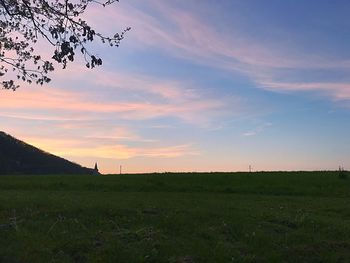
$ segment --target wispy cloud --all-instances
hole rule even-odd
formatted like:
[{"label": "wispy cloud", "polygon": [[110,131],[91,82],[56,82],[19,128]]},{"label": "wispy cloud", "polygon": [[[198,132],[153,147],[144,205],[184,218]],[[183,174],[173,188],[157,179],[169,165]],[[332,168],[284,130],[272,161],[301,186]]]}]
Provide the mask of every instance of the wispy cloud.
[{"label": "wispy cloud", "polygon": [[[49,87],[23,87],[15,92],[3,91],[0,97],[0,118],[3,123],[11,123],[9,130],[13,135],[46,151],[69,158],[91,158],[128,159],[136,157],[161,158],[174,158],[182,156],[199,154],[194,144],[181,140],[177,140],[172,143],[159,139],[151,135],[142,135],[142,127],[132,127],[132,122],[135,122],[160,118],[174,118],[181,122],[193,125],[201,125],[217,114],[222,114],[226,102],[213,98],[205,98],[188,84],[184,82],[158,79],[142,75],[105,72],[102,78],[99,73],[94,71],[88,76],[79,76],[80,68],[74,66],[65,74],[58,72],[56,81]],[[144,95],[144,99],[132,98],[119,98],[118,91]],[[70,81],[76,77],[81,86],[90,85],[88,90],[80,90],[70,86]],[[157,127],[168,127],[160,122]],[[26,128],[30,121],[31,129]],[[120,125],[121,120],[125,123]]]},{"label": "wispy cloud", "polygon": [[[208,154],[200,152],[197,140],[208,138],[225,146],[239,134],[227,132],[232,127],[239,129],[240,123],[235,124],[235,116],[245,120],[254,118],[247,112],[246,106],[255,111],[259,105],[260,93],[252,94],[251,86],[273,92],[286,93],[294,92],[321,95],[338,103],[350,102],[350,78],[346,76],[350,66],[350,60],[333,57],[326,52],[322,53],[312,50],[298,49],[295,45],[296,38],[285,38],[282,34],[261,41],[258,36],[240,28],[240,23],[227,23],[215,18],[221,15],[212,9],[210,21],[189,5],[182,9],[178,1],[121,1],[115,8],[101,9],[92,9],[88,19],[97,26],[97,30],[109,33],[119,31],[127,26],[133,27],[117,52],[121,52],[124,60],[131,52],[133,61],[155,54],[156,58],[151,64],[152,68],[146,69],[126,63],[126,67],[108,64],[91,71],[75,64],[63,71],[55,70],[52,83],[45,87],[28,87],[24,85],[17,92],[2,91],[0,98],[0,121],[5,130],[22,139],[51,152],[78,160],[85,158],[89,163],[101,158],[108,159],[115,165],[117,159],[136,159],[144,164],[151,158],[153,163],[161,162],[156,158],[169,158],[184,157],[182,164],[186,164],[188,156],[203,154],[197,161],[196,166],[205,161],[209,170],[211,159]],[[182,60],[186,60],[186,67],[190,63],[201,66],[203,77],[199,79],[197,68],[188,79],[176,79],[180,71],[174,67],[180,65]],[[258,124],[240,135],[249,137],[262,134],[271,126],[269,122]],[[214,147],[204,149],[217,155],[217,168],[222,169],[221,156],[232,156],[224,147],[212,152]],[[243,93],[235,97],[229,89],[235,90],[237,86],[227,83],[240,74],[245,83],[236,90]],[[114,52],[108,53],[97,45],[97,50],[104,56],[116,56]],[[200,87],[206,80],[210,80],[208,86],[216,81],[215,87]],[[198,135],[195,130],[206,127],[205,133]],[[174,73],[173,77],[165,77],[161,72]],[[257,114],[270,112],[267,106]],[[130,73],[130,68],[138,68],[138,73]],[[174,65],[163,64],[165,55],[167,63],[174,61]],[[224,136],[213,138],[209,133]],[[247,92],[242,91],[247,85]],[[156,66],[158,60],[163,60]],[[200,7],[206,6],[210,1]]]},{"label": "wispy cloud", "polygon": [[295,91],[319,91],[335,100],[350,100],[350,83],[324,82],[289,82],[265,81],[261,81],[260,85],[265,88],[274,91],[282,92]]},{"label": "wispy cloud", "polygon": [[[299,78],[297,82],[276,83],[283,77],[288,78],[288,74],[293,75],[295,71],[306,70],[316,71],[321,70],[327,71],[331,75],[333,70],[339,70],[348,71],[350,64],[350,60],[334,58],[325,53],[321,54],[299,50],[291,43],[276,38],[274,42],[263,42],[256,38],[246,35],[234,24],[230,25],[229,33],[224,27],[219,29],[192,10],[184,10],[169,2],[149,1],[146,12],[134,5],[123,3],[114,9],[107,10],[105,19],[117,17],[121,24],[129,25],[134,29],[129,35],[130,43],[140,48],[151,47],[166,51],[167,53],[193,62],[231,71],[239,72],[249,77],[258,88],[262,88],[277,92],[282,91],[286,92],[307,90],[326,95],[337,100],[349,100],[349,94],[348,87],[350,82],[340,83],[308,83],[303,76],[299,74]],[[288,70],[288,72],[281,73],[282,68]],[[266,79],[271,80],[267,84]]]},{"label": "wispy cloud", "polygon": [[272,126],[272,123],[266,122],[258,126],[254,129],[246,132],[242,134],[244,135],[243,136],[249,137],[250,136],[254,136],[262,132],[268,128],[268,127]]},{"label": "wispy cloud", "polygon": [[[82,94],[78,92],[52,88],[28,88],[19,89],[14,95],[12,92],[4,92],[0,98],[0,109],[9,112],[7,116],[42,119],[47,118],[44,111],[59,112],[60,118],[66,119],[62,115],[70,116],[71,119],[78,118],[87,114],[91,117],[99,113],[101,118],[106,117],[116,113],[118,118],[131,119],[149,119],[166,116],[175,117],[182,120],[192,122],[200,121],[204,118],[202,113],[206,111],[208,112],[218,110],[224,107],[224,102],[213,99],[196,99],[192,100],[185,97],[175,98],[171,100],[163,102],[122,101],[106,99],[101,101],[96,99],[90,94]],[[32,111],[32,116],[28,113],[16,116],[14,113],[10,113],[10,110],[21,110]],[[41,113],[35,113],[35,110],[41,110]]]},{"label": "wispy cloud", "polygon": [[44,150],[61,156],[72,157],[89,157],[99,159],[103,158],[110,159],[128,159],[136,157],[172,158],[182,156],[199,154],[199,152],[193,148],[193,144],[185,144],[165,146],[132,147],[125,144],[113,144],[109,143],[108,145],[101,145],[99,140],[95,138],[85,138],[85,143],[81,140],[77,140],[64,138],[48,139],[36,137],[27,137],[26,140],[30,143]]}]

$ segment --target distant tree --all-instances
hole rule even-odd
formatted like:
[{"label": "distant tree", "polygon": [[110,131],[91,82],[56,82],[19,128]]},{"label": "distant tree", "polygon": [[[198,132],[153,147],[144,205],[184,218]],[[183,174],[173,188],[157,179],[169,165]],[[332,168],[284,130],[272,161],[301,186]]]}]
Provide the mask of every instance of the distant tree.
[{"label": "distant tree", "polygon": [[[27,83],[36,83],[41,85],[50,81],[48,74],[54,70],[53,61],[59,62],[65,69],[69,62],[73,62],[77,51],[81,53],[85,60],[86,67],[93,68],[102,64],[102,60],[87,49],[86,44],[97,39],[109,45],[118,47],[125,34],[131,28],[127,28],[123,31],[112,36],[105,36],[100,33],[95,31],[86,21],[81,18],[83,14],[91,4],[95,4],[106,7],[120,0],[110,0],[102,2],[95,0],[0,0],[0,76],[3,80],[0,83],[5,89],[12,89],[14,90],[20,86],[12,79],[4,80],[4,76],[13,71],[16,79],[21,80]],[[34,54],[34,47],[40,37],[45,40],[54,48],[52,60],[45,60],[41,54]]]}]

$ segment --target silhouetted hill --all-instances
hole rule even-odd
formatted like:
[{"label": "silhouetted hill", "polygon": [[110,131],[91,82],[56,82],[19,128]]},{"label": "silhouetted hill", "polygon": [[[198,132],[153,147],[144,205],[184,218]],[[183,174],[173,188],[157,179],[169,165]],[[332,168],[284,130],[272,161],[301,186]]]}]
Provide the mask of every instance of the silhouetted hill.
[{"label": "silhouetted hill", "polygon": [[93,174],[93,169],[86,168],[57,156],[48,153],[17,139],[5,133],[0,131],[0,174]]}]

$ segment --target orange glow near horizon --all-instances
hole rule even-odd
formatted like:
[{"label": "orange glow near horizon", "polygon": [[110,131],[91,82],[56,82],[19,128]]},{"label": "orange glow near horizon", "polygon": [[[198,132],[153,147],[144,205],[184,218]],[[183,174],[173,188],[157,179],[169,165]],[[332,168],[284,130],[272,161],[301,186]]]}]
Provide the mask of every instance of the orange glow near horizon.
[{"label": "orange glow near horizon", "polygon": [[[350,36],[338,33],[347,27],[348,14],[343,14],[337,5],[326,3],[327,8],[305,2],[288,6],[277,1],[272,6],[258,1],[224,1],[219,4],[212,1],[189,2],[152,0],[146,1],[128,0],[101,10],[97,5],[84,15],[96,30],[110,36],[130,25],[131,29],[117,48],[109,48],[97,42],[90,44],[91,52],[103,59],[103,66],[92,69],[86,69],[84,59],[80,54],[63,70],[60,65],[55,65],[56,70],[49,76],[53,81],[43,86],[23,84],[17,91],[0,90],[0,130],[42,149],[88,167],[97,162],[103,173],[117,173],[121,164],[127,172],[201,171],[246,171],[251,164],[255,170],[326,170],[350,163],[350,97],[349,56]],[[45,57],[52,57],[53,48],[42,40],[35,48]],[[327,26],[318,22],[325,20],[319,14],[327,15]]]}]

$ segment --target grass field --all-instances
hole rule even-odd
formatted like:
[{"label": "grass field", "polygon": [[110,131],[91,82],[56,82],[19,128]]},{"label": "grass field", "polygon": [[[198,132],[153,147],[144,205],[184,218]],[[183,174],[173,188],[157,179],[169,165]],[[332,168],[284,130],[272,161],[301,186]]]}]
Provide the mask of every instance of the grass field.
[{"label": "grass field", "polygon": [[124,175],[112,176],[0,176],[0,262],[166,262],[170,263],[215,262],[350,262],[350,180],[339,179],[336,172],[274,172],[276,173],[178,174]]}]

